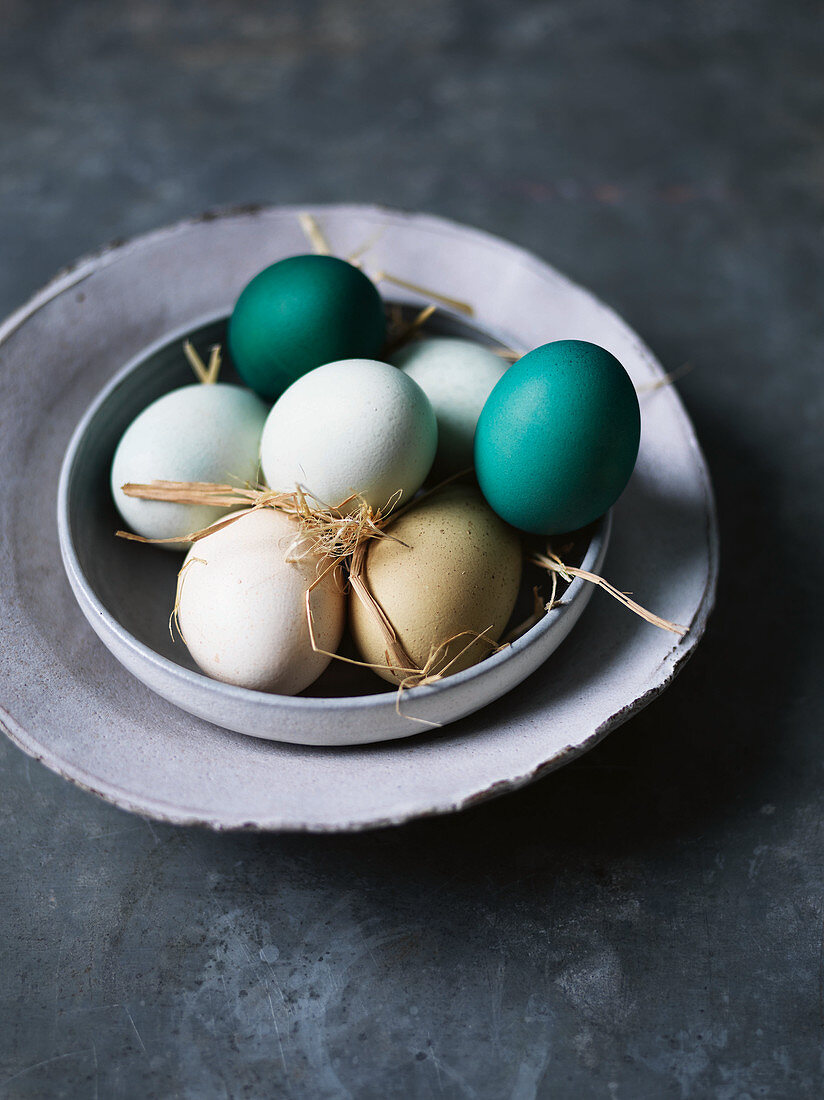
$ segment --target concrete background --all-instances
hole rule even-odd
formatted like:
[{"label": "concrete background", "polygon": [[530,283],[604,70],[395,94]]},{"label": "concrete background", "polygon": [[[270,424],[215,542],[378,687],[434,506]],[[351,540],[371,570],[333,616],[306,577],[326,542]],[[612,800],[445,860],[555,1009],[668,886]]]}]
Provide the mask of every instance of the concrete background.
[{"label": "concrete background", "polygon": [[715,620],[693,663],[663,698],[582,760],[521,793],[455,817],[352,838],[225,836],[158,826],[105,806],[0,742],[0,1097],[401,1097],[756,1098],[822,1094],[824,880],[821,607],[824,98],[820,5],[780,0],[556,0],[418,0],[412,5],[331,0],[298,3],[0,0],[0,313],[16,307],[60,266],[111,238],[129,236],[213,206],[242,202],[375,201],[453,216],[529,246],[620,309],[670,368],[695,365],[680,386],[714,472],[721,520],[722,580]]}]

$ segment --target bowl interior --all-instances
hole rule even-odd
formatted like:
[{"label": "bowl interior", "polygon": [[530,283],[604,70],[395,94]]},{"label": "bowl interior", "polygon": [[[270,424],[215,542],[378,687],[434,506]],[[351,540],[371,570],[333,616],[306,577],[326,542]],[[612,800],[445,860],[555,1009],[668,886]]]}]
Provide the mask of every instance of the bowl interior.
[{"label": "bowl interior", "polygon": [[[198,671],[181,639],[171,634],[169,623],[182,554],[117,538],[114,534],[123,524],[110,495],[109,478],[114,451],[125,429],[144,408],[163,394],[193,381],[192,371],[182,352],[182,341],[188,337],[205,360],[212,344],[226,345],[226,317],[203,323],[156,345],[118,379],[95,408],[78,441],[67,487],[68,529],[81,571],[99,601],[129,634],[160,656],[190,671]],[[396,690],[371,672],[333,659],[324,674],[302,694],[320,698],[375,695]],[[533,586],[537,585],[548,595],[551,585],[546,574],[527,566],[511,625],[524,622],[534,608]],[[478,329],[454,317],[437,313],[426,326],[429,334],[458,335],[489,344],[497,343]],[[593,529],[589,527],[566,538],[563,556],[569,564],[580,564],[590,545]],[[221,373],[221,381],[240,382],[227,355]],[[417,310],[407,306],[390,306],[411,318]],[[356,656],[345,636],[340,653]]]}]

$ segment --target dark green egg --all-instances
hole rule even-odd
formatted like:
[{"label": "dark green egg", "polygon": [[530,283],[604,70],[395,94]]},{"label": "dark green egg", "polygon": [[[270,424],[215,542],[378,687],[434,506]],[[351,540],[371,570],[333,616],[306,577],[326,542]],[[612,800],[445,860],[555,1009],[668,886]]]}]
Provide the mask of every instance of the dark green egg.
[{"label": "dark green egg", "polygon": [[633,383],[617,358],[600,346],[580,340],[559,340],[534,349],[510,367],[490,393],[477,424],[474,445],[476,473],[482,491],[493,510],[511,525],[529,532],[549,535],[578,529],[596,519],[612,506],[625,488],[635,465],[640,439],[640,411]]},{"label": "dark green egg", "polygon": [[373,282],[357,268],[342,259],[323,255],[299,255],[276,262],[256,275],[242,291],[229,322],[228,343],[233,362],[244,381],[260,395],[273,401],[301,375],[325,363],[352,358],[376,359],[386,339],[386,322],[382,300]]}]

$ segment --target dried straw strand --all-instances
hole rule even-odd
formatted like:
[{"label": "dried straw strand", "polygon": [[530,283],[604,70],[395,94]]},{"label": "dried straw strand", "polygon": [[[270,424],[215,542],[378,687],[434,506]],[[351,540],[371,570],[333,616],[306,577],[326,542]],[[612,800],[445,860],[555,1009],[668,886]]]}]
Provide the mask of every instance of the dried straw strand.
[{"label": "dried straw strand", "polygon": [[687,374],[695,367],[691,362],[685,362],[684,364],[651,383],[645,384],[637,388],[637,393],[643,395],[650,394],[668,386]]},{"label": "dried straw strand", "polygon": [[382,353],[385,357],[391,355],[410,340],[434,313],[438,307],[433,303],[421,310],[412,321],[405,325],[401,325],[396,333],[386,342]]},{"label": "dried straw strand", "polygon": [[[396,713],[401,717],[435,728],[440,728],[442,723],[402,713],[401,706],[404,692],[413,687],[426,686],[437,682],[447,676],[454,664],[462,658],[469,649],[479,641],[484,641],[489,647],[491,653],[496,651],[496,643],[486,635],[490,628],[481,632],[467,630],[459,632],[439,644],[432,647],[429,656],[422,669],[411,672],[399,682],[396,698]],[[461,637],[468,637],[469,641],[444,666],[438,667],[440,661],[450,645]]]},{"label": "dried straw strand", "polygon": [[212,345],[210,353],[210,358],[207,370],[206,384],[214,384],[217,382],[222,363],[222,353],[220,344]]},{"label": "dried straw strand", "polygon": [[601,588],[616,600],[650,624],[683,637],[688,631],[688,627],[667,620],[647,610],[598,575],[579,568],[565,565],[559,557],[548,549],[547,554],[537,554],[529,560],[552,573],[556,573],[569,582],[574,577],[579,577]]},{"label": "dried straw strand", "polygon": [[381,632],[386,647],[385,651],[386,665],[393,673],[403,673],[416,676],[420,671],[408,655],[388,617],[371,592],[365,578],[366,544],[361,542],[353,552],[350,564],[349,579],[353,593],[373,617]]},{"label": "dried straw strand", "polygon": [[321,255],[332,255],[332,250],[326,237],[315,217],[307,212],[302,212],[298,214],[298,220],[301,228],[315,253]]},{"label": "dried straw strand", "polygon": [[183,564],[177,575],[175,597],[173,609],[169,617],[168,625],[171,638],[173,643],[175,641],[174,630],[177,630],[178,634],[185,644],[187,644],[179,620],[179,615],[183,583],[191,565],[197,562],[206,565],[207,563],[203,558],[191,558]]},{"label": "dried straw strand", "polygon": [[190,340],[186,339],[183,344],[184,353],[198,381],[205,384],[207,381],[207,369],[199,355]]},{"label": "dried straw strand", "polygon": [[356,266],[360,266],[357,262],[363,256],[371,250],[386,233],[387,227],[383,224],[374,232],[359,246],[346,257],[347,261]]},{"label": "dried straw strand", "polygon": [[474,316],[474,308],[467,302],[435,291],[382,270],[371,276],[374,283],[385,281],[422,296],[433,300],[468,316]]},{"label": "dried straw strand", "polygon": [[201,357],[188,338],[183,344],[184,353],[199,382],[203,384],[213,384],[217,382],[221,366],[221,345],[217,344],[211,347],[208,366],[204,364]]},{"label": "dried straw strand", "polygon": [[271,507],[295,518],[299,524],[299,530],[289,553],[299,544],[309,540],[299,557],[315,554],[338,559],[349,558],[359,544],[374,538],[393,538],[383,530],[400,498],[400,492],[391,497],[384,510],[374,510],[355,493],[336,506],[313,506],[306,487],[298,485],[293,493],[279,492],[267,489],[197,482],[154,481],[149,483],[126,483],[121,487],[126,496],[174,503],[226,507],[247,506],[244,510],[232,513],[218,522],[188,534],[164,539],[148,538],[125,531],[116,531],[117,537],[149,544],[195,542],[226,527],[247,515],[249,510]]}]

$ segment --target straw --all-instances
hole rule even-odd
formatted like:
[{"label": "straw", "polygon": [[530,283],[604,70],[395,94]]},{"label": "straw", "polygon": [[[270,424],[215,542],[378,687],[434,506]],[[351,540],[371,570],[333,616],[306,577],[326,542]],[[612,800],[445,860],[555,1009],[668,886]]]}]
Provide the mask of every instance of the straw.
[{"label": "straw", "polygon": [[667,620],[647,610],[630,598],[628,594],[620,591],[602,577],[589,571],[566,565],[548,546],[546,554],[535,554],[530,561],[569,582],[574,577],[579,577],[601,588],[624,606],[650,624],[683,637],[688,631],[688,627]]}]

